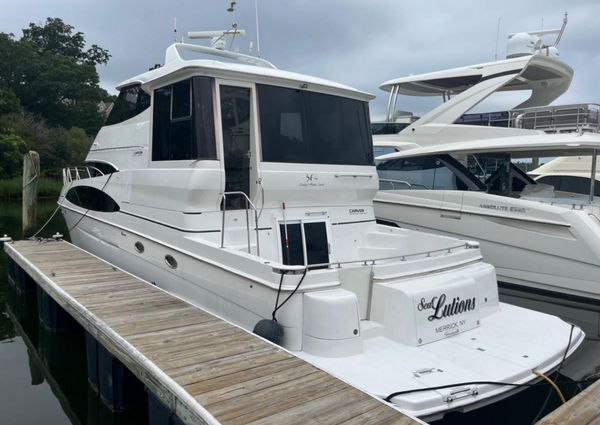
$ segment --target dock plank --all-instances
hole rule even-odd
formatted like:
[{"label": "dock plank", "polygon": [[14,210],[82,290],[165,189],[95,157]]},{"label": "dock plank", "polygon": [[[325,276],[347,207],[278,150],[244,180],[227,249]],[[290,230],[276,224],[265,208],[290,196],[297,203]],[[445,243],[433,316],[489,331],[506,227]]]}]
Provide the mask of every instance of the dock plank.
[{"label": "dock plank", "polygon": [[600,379],[580,393],[540,420],[536,425],[600,425]]},{"label": "dock plank", "polygon": [[5,245],[5,251],[53,298],[105,347],[120,360],[152,391],[187,424],[330,424],[411,425],[419,422],[369,395],[345,383],[275,345],[180,299],[105,262],[66,242],[48,242],[20,241]]}]

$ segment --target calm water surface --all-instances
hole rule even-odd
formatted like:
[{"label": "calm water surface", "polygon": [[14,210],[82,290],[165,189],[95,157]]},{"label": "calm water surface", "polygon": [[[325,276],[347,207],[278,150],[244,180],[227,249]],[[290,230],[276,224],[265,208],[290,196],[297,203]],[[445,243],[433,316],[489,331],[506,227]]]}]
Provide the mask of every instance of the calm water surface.
[{"label": "calm water surface", "polygon": [[[8,282],[4,251],[0,255],[0,423],[18,425],[43,424],[47,425],[70,424],[108,425],[129,424],[144,424],[148,422],[144,413],[113,414],[103,404],[96,393],[89,388],[87,381],[84,334],[81,330],[65,333],[50,333],[38,323],[36,294],[19,294]],[[538,387],[528,389],[508,399],[466,414],[451,413],[435,424],[530,424],[548,399],[544,413],[556,408],[560,403],[557,396],[546,387]],[[568,363],[565,368],[578,379],[600,370],[600,344],[598,336],[588,332],[588,340],[577,355],[577,361]],[[23,238],[21,231],[21,213],[20,202],[0,202],[0,234],[8,234],[15,239]],[[45,200],[40,202],[38,214],[39,225],[43,224],[56,208],[56,200]],[[58,231],[66,235],[66,226],[59,211],[41,236],[49,236]],[[566,396],[570,397],[581,389],[576,384],[567,383],[561,386]]]}]

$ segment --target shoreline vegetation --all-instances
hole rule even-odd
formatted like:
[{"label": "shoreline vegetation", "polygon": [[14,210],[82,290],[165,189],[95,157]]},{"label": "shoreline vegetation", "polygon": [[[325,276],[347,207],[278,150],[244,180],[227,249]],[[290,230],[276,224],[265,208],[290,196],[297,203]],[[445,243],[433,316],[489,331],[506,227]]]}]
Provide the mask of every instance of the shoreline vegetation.
[{"label": "shoreline vegetation", "polygon": [[[8,179],[0,179],[0,201],[13,200],[22,199],[22,177],[15,177]],[[38,198],[51,197],[58,197],[63,184],[61,180],[46,178],[42,177],[38,182]]]}]

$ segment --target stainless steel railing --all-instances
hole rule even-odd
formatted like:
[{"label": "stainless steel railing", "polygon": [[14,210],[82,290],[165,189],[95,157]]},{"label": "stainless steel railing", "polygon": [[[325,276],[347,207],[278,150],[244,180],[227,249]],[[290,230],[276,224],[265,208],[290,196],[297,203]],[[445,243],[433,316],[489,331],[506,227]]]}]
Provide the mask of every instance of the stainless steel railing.
[{"label": "stainless steel railing", "polygon": [[600,132],[600,105],[596,104],[570,104],[568,105],[563,105],[515,109],[510,111],[508,121],[508,127],[543,130],[547,132],[570,132],[581,131]]},{"label": "stainless steel railing", "polygon": [[276,272],[301,272],[305,270],[328,268],[341,268],[342,265],[354,264],[361,265],[376,265],[379,263],[396,260],[403,261],[408,261],[410,258],[423,257],[430,258],[434,254],[451,254],[454,250],[465,249],[479,249],[479,243],[472,241],[466,241],[453,246],[431,250],[418,252],[407,254],[384,257],[356,260],[336,261],[325,263],[292,266],[281,264],[273,265],[273,270]]},{"label": "stainless steel railing", "polygon": [[380,185],[380,190],[390,190],[388,189],[384,189],[385,184],[387,184],[391,186],[391,190],[396,190],[396,185],[402,185],[406,187],[408,187],[408,189],[413,189],[413,187],[416,187],[430,190],[431,188],[425,185],[415,183],[411,183],[407,181],[402,180],[386,179],[381,178],[379,179]]},{"label": "stainless steel railing", "polygon": [[96,167],[91,166],[87,166],[69,167],[62,169],[63,183],[65,185],[70,184],[72,181],[77,180],[101,176],[104,176],[104,173]]},{"label": "stainless steel railing", "polygon": [[251,252],[250,223],[249,214],[249,210],[252,209],[254,214],[257,256],[260,256],[259,238],[258,217],[258,212],[256,207],[249,198],[245,192],[239,191],[221,192],[220,201],[218,202],[222,203],[222,213],[221,236],[221,248],[225,248],[225,217],[227,210],[227,196],[241,196],[245,201],[246,228],[247,234],[247,248],[249,255]]}]

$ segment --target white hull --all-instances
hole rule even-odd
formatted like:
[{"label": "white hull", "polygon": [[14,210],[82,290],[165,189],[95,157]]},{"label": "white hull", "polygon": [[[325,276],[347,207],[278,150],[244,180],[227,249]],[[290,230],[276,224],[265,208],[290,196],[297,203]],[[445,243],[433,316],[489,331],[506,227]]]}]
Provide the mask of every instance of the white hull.
[{"label": "white hull", "polygon": [[[278,318],[285,328],[284,346],[304,359],[358,387],[383,398],[394,391],[481,380],[529,384],[537,379],[530,372],[535,369],[548,374],[557,367],[563,356],[571,327],[557,318],[488,300],[492,306],[481,308],[481,325],[433,343],[417,346],[403,344],[389,337],[384,326],[373,320],[361,320],[359,340],[345,345],[343,339],[330,346],[306,338],[301,325],[303,297],[297,295],[292,298]],[[185,239],[171,231],[163,232],[160,240],[146,236],[145,231],[155,232],[161,227],[143,222],[144,230],[134,228],[135,220],[128,217],[119,224],[108,223],[97,213],[89,213],[81,220],[81,213],[64,205],[63,210],[74,243],[108,261],[176,295],[250,330],[259,319],[269,317],[277,290],[258,285],[252,276],[244,277],[230,270],[224,264],[214,265],[186,255]],[[394,397],[395,405],[415,415],[432,420],[451,410],[471,410],[496,401],[520,390],[515,388],[492,385],[471,385],[458,395],[452,395],[453,389],[422,392]],[[448,282],[464,279],[465,275],[485,277],[491,269],[479,261],[468,261],[462,265],[450,265],[449,270],[438,263],[433,274],[421,284],[436,278]],[[170,252],[178,259],[179,267],[175,270],[168,269],[163,259],[163,252]],[[580,329],[575,329],[569,355],[579,346],[584,336]],[[146,248],[143,256],[132,250],[133,240],[142,242]],[[557,338],[549,342],[543,329],[553,329]],[[375,299],[376,307],[382,311],[384,301]],[[420,277],[416,276],[397,284],[406,285]]]},{"label": "white hull", "polygon": [[[384,398],[400,390],[410,390],[408,394],[392,396],[390,402],[414,415],[433,418],[454,409],[470,409],[512,394],[515,389],[502,383],[518,384],[538,380],[532,369],[547,373],[580,344],[585,334],[555,317],[500,304],[494,267],[483,262],[477,243],[376,224],[373,203],[379,182],[373,162],[367,100],[372,96],[332,82],[269,68],[201,60],[183,60],[179,53],[199,51],[197,46],[176,43],[167,49],[165,64],[124,82],[108,125],[99,131],[86,160],[88,167],[64,170],[65,185],[59,201],[75,244],[199,306],[252,331],[261,319],[278,330],[269,319],[275,319],[283,329],[283,337],[267,335],[278,344],[357,387]],[[465,382],[499,380],[499,385],[468,384],[464,387],[436,391],[434,387]],[[548,341],[548,328],[557,337]]]},{"label": "white hull", "polygon": [[543,291],[590,306],[600,305],[600,222],[586,211],[566,208],[536,202],[497,196],[477,192],[412,190],[379,192],[374,202],[378,219],[393,223],[399,226],[479,241],[485,260],[495,266],[499,281]]}]

